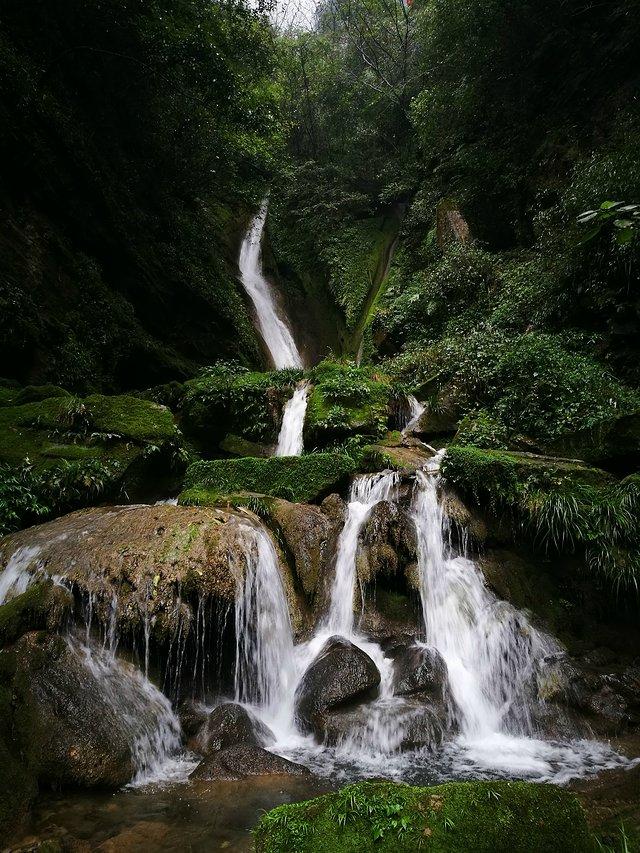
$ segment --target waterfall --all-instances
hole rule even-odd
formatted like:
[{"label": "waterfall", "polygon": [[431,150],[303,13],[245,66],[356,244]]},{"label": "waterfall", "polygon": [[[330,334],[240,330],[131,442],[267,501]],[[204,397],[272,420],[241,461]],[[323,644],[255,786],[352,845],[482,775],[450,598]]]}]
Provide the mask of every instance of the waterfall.
[{"label": "waterfall", "polygon": [[426,409],[425,405],[419,402],[416,397],[412,395],[408,395],[407,399],[408,409],[408,415],[407,422],[402,430],[403,434],[406,434],[418,424],[420,418]]},{"label": "waterfall", "polygon": [[381,501],[393,499],[397,491],[399,476],[397,472],[385,471],[376,474],[359,476],[355,478],[350,490],[346,520],[338,542],[335,575],[332,587],[329,612],[323,626],[325,630],[332,634],[340,634],[348,638],[352,638],[354,625],[353,605],[356,577],[356,558],[359,535],[375,505]]},{"label": "waterfall", "polygon": [[276,369],[293,368],[303,368],[303,360],[294,340],[291,330],[286,322],[279,314],[273,289],[264,276],[262,270],[261,243],[269,201],[265,199],[253,220],[242,242],[239,259],[239,265],[242,283],[255,308],[259,329]]},{"label": "waterfall", "polygon": [[531,710],[539,665],[546,656],[560,651],[559,646],[532,626],[524,615],[506,602],[501,601],[486,587],[481,571],[471,560],[448,553],[443,534],[445,526],[437,493],[437,456],[427,470],[418,471],[413,513],[417,536],[420,590],[427,644],[438,649],[447,664],[451,689],[459,712],[462,731],[468,738],[478,738],[501,732],[532,736],[534,732]]},{"label": "waterfall", "polygon": [[308,383],[302,381],[296,388],[293,395],[284,406],[282,424],[275,453],[276,456],[300,456],[303,450],[303,431],[309,391]]},{"label": "waterfall", "polygon": [[273,729],[289,731],[293,721],[293,697],[296,680],[296,663],[294,655],[293,634],[288,605],[275,549],[267,532],[261,527],[242,522],[240,526],[240,534],[243,545],[240,564],[232,567],[236,576],[237,590],[235,609],[236,641],[235,700],[253,706],[259,716]]},{"label": "waterfall", "polygon": [[440,451],[416,476],[412,513],[416,529],[420,592],[427,645],[438,650],[446,662],[453,705],[451,711],[459,726],[460,736],[449,745],[450,770],[456,775],[491,772],[561,782],[595,769],[620,765],[623,760],[606,745],[584,740],[560,741],[543,741],[536,730],[536,713],[544,706],[537,696],[537,681],[547,658],[553,660],[562,655],[562,648],[553,638],[536,629],[524,614],[507,602],[499,600],[487,587],[480,569],[469,559],[454,554],[445,539],[446,525],[438,496],[439,465],[445,451]]},{"label": "waterfall", "polygon": [[37,556],[40,550],[40,546],[24,546],[19,548],[13,553],[0,577],[0,605],[13,598],[25,592],[34,581],[38,573],[30,570],[33,559]]}]

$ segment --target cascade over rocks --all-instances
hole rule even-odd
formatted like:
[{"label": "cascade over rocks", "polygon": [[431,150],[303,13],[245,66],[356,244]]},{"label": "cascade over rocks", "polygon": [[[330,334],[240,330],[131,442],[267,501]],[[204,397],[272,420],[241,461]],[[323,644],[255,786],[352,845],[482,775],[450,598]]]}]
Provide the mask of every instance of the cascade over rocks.
[{"label": "cascade over rocks", "polygon": [[365,652],[343,637],[335,636],[328,640],[320,653],[307,669],[296,691],[295,704],[296,720],[303,731],[323,734],[327,711],[346,704],[373,697],[375,691],[380,683],[381,676],[374,662]]},{"label": "cascade over rocks", "polygon": [[193,744],[197,751],[204,755],[208,755],[242,744],[259,747],[267,745],[273,741],[273,736],[268,727],[242,706],[236,703],[227,702],[220,705],[211,712],[195,737]]}]

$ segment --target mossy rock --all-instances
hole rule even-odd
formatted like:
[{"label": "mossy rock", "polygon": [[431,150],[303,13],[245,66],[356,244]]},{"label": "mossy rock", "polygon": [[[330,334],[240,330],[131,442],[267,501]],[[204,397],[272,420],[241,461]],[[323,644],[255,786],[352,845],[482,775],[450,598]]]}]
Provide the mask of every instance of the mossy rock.
[{"label": "mossy rock", "polygon": [[30,385],[23,388],[18,391],[13,398],[14,405],[23,405],[27,403],[34,402],[56,397],[67,397],[71,396],[70,392],[56,385],[47,384],[49,385]]},{"label": "mossy rock", "polygon": [[448,449],[441,468],[447,482],[503,523],[510,522],[514,541],[525,535],[535,549],[555,553],[578,553],[589,572],[599,574],[614,587],[636,587],[640,577],[640,529],[636,521],[640,510],[640,475],[632,475],[620,481],[607,472],[578,461],[522,453],[453,446]]},{"label": "mossy rock", "polygon": [[[195,490],[212,492],[219,495],[243,492],[252,492],[279,497],[296,502],[310,502],[339,489],[355,471],[354,461],[344,453],[320,453],[297,457],[245,458],[195,462],[188,468],[185,480],[187,494]],[[181,497],[181,503],[185,502],[184,493]]]},{"label": "mossy rock", "polygon": [[640,461],[640,411],[618,417],[604,420],[589,428],[564,435],[547,448],[552,452],[565,456],[577,456],[590,462],[600,464],[623,463],[629,468]]},{"label": "mossy rock", "polygon": [[356,367],[353,363],[324,361],[313,370],[312,375],[313,386],[309,396],[305,421],[305,444],[310,447],[322,446],[342,440],[355,434],[381,438],[386,434],[390,414],[391,386],[388,377],[366,368]]},{"label": "mossy rock", "polygon": [[73,596],[65,589],[49,581],[35,584],[22,594],[0,606],[0,648],[11,644],[28,631],[46,629],[53,630],[61,626],[73,605]]},{"label": "mossy rock", "polygon": [[[83,399],[68,395],[48,398],[40,401],[0,408],[0,461],[17,464],[27,458],[38,466],[53,447],[57,448],[57,458],[65,458],[65,448],[69,449],[70,458],[77,458],[77,445],[91,446],[96,454],[105,457],[119,456],[129,458],[135,455],[135,447],[145,445],[159,446],[167,442],[179,442],[180,434],[170,411],[163,406],[128,395],[105,396],[93,395]],[[57,440],[64,435],[65,441]]]},{"label": "mossy rock", "polygon": [[268,457],[270,454],[270,447],[256,442],[252,442],[240,436],[229,434],[220,442],[219,449],[232,456],[243,457]]},{"label": "mossy rock", "polygon": [[313,800],[281,806],[264,815],[255,831],[256,853],[310,853],[321,850],[325,853],[367,853],[375,851],[397,853],[425,850],[441,853],[502,853],[585,853],[596,849],[581,806],[573,794],[556,786],[517,782],[455,782],[429,787],[415,787],[383,782],[361,782]]},{"label": "mossy rock", "polygon": [[181,425],[187,435],[194,439],[203,449],[214,450],[230,434],[251,442],[266,443],[276,443],[282,407],[292,393],[296,383],[302,376],[302,371],[292,370],[265,372],[252,372],[236,366],[215,366],[184,385],[185,391],[181,404]]},{"label": "mossy rock", "polygon": [[83,399],[66,395],[23,404],[0,407],[0,530],[8,532],[53,515],[106,500],[152,500],[176,488],[188,454],[171,412],[162,405],[128,395],[93,395]]}]

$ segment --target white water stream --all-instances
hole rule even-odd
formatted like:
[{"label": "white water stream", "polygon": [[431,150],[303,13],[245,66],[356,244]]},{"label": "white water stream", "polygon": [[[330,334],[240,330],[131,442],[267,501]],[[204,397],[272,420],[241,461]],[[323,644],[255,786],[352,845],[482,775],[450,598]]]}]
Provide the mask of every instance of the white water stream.
[{"label": "white water stream", "polygon": [[283,418],[275,454],[277,456],[297,456],[302,454],[304,447],[303,437],[304,423],[308,400],[309,386],[307,382],[300,382],[296,388],[293,395],[286,403],[283,410]]},{"label": "white water stream", "polygon": [[294,340],[292,332],[286,320],[278,310],[276,298],[272,288],[262,272],[262,261],[261,244],[269,201],[265,199],[253,220],[242,242],[239,258],[239,266],[242,283],[255,308],[256,316],[260,332],[276,369],[293,368],[303,368],[303,360]]}]

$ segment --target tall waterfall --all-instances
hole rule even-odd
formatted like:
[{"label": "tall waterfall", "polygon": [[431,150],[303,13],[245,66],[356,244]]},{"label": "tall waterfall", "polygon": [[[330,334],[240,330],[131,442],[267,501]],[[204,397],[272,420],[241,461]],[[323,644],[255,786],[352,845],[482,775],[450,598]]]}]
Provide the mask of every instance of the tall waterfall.
[{"label": "tall waterfall", "polygon": [[276,369],[293,368],[303,368],[303,361],[287,322],[279,315],[274,292],[262,271],[262,262],[261,245],[269,201],[265,199],[253,220],[242,242],[239,259],[239,266],[243,285],[254,305],[260,332]]},{"label": "tall waterfall", "polygon": [[309,387],[307,382],[300,382],[296,388],[293,395],[284,406],[282,423],[275,453],[276,456],[296,456],[301,455],[304,447],[303,438],[304,423],[308,400]]}]

